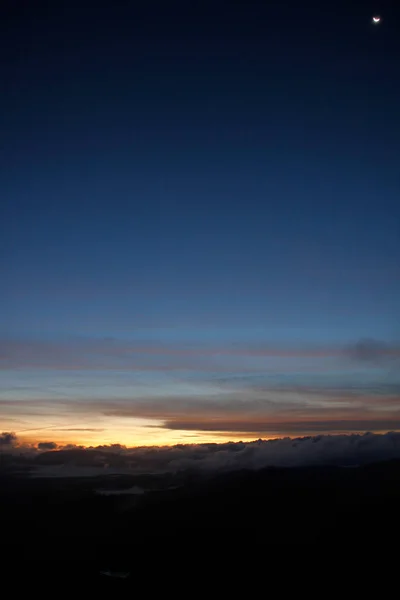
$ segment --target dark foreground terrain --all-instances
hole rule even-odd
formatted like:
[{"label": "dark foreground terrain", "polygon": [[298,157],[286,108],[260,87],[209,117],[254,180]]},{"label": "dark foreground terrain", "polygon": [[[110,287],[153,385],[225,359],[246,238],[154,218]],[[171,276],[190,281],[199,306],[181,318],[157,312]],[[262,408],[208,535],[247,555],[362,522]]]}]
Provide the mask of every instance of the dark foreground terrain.
[{"label": "dark foreground terrain", "polygon": [[[388,548],[400,538],[400,461],[390,461],[356,468],[325,467],[244,471],[206,475],[188,471],[176,476],[155,475],[59,478],[33,478],[28,474],[3,473],[0,478],[0,503],[4,557],[1,568],[3,577],[17,577],[16,582],[21,584],[25,572],[37,582],[48,581],[54,576],[59,582],[81,578],[94,581],[103,588],[125,584],[138,585],[148,571],[156,574],[158,566],[175,565],[179,554],[190,565],[192,556],[199,577],[198,555],[222,569],[229,556],[228,568],[234,571],[235,557],[252,562],[252,556],[272,550],[285,561],[288,555],[312,548],[326,549],[355,547]],[[109,570],[130,573],[125,579],[111,577],[100,572]],[[103,493],[132,489],[134,493]]]}]

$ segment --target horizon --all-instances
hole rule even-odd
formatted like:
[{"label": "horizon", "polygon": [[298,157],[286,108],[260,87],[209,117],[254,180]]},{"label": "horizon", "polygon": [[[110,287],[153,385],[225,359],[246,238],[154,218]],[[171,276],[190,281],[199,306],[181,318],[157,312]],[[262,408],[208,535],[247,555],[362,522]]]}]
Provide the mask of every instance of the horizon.
[{"label": "horizon", "polygon": [[324,435],[234,442],[182,444],[158,446],[127,447],[119,444],[84,447],[80,446],[58,446],[53,442],[40,443],[36,446],[20,445],[15,435],[0,433],[2,475],[28,476],[28,478],[71,478],[109,476],[171,475],[175,476],[196,471],[196,473],[237,471],[243,469],[259,470],[264,468],[327,467],[357,467],[400,459],[400,432],[378,434],[369,432],[364,434]]},{"label": "horizon", "polygon": [[19,435],[14,432],[1,432],[0,436],[12,436],[13,440],[8,444],[2,444],[0,452],[3,454],[12,453],[16,451],[24,452],[35,451],[42,453],[75,450],[106,450],[125,451],[147,449],[161,450],[165,449],[184,448],[190,448],[196,446],[211,447],[209,446],[224,447],[228,444],[236,445],[245,444],[245,445],[258,443],[291,441],[292,442],[312,439],[329,438],[346,438],[363,437],[371,435],[383,437],[392,434],[400,434],[400,431],[396,430],[369,431],[361,430],[360,431],[319,433],[313,433],[302,435],[289,434],[263,438],[259,437],[240,438],[223,440],[219,438],[193,442],[181,442],[161,444],[157,445],[153,443],[149,444],[131,445],[115,442],[96,444],[89,444],[68,442],[64,444],[47,438],[40,440]]}]

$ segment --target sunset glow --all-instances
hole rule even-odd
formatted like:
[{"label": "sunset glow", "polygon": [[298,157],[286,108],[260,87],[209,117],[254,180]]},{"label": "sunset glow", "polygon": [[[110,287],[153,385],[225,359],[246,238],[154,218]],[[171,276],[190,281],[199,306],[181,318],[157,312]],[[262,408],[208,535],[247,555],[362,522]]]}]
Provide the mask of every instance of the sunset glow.
[{"label": "sunset glow", "polygon": [[393,368],[399,361],[400,352],[396,345],[365,341],[354,344],[292,346],[254,345],[218,346],[218,353],[212,345],[171,343],[159,347],[149,344],[147,349],[133,341],[119,340],[72,339],[61,342],[27,340],[2,343],[3,365],[2,376],[3,386],[0,392],[0,429],[16,431],[20,440],[29,443],[53,441],[59,446],[70,444],[85,445],[120,444],[131,446],[213,442],[316,434],[325,432],[342,433],[368,430],[378,432],[398,429],[399,384],[398,371]]}]

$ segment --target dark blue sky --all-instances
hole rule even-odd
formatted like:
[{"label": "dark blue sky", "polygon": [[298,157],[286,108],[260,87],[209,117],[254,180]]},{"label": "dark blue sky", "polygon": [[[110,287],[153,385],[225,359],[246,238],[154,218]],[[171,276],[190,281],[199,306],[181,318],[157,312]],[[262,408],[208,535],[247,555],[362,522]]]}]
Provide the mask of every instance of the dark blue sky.
[{"label": "dark blue sky", "polygon": [[[102,3],[94,8],[83,2],[46,7],[39,2],[13,9],[11,1],[2,9],[0,126],[1,266],[0,332],[4,339],[59,339],[74,336],[163,343],[267,344],[351,344],[364,337],[392,343],[400,338],[400,11],[395,2],[359,2],[355,8],[344,2],[211,2]],[[375,12],[384,18],[377,27],[370,22]]]}]

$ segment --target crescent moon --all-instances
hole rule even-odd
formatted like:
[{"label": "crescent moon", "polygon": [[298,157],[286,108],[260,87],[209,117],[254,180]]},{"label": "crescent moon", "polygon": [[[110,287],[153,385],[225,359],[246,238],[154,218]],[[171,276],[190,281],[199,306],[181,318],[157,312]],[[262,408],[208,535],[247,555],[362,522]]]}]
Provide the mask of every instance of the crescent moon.
[{"label": "crescent moon", "polygon": [[381,17],[373,17],[373,22],[375,23],[379,23],[381,19],[379,18]]}]

